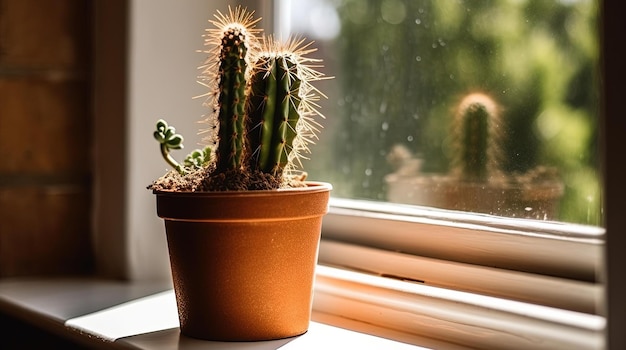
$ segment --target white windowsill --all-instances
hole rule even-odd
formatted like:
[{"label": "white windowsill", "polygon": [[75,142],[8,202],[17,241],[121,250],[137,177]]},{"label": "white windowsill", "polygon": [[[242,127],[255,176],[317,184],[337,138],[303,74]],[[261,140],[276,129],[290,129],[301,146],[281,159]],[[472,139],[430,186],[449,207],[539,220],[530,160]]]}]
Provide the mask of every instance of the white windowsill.
[{"label": "white windowsill", "polygon": [[301,336],[287,339],[263,342],[228,343],[197,340],[180,335],[174,295],[168,283],[129,282],[97,279],[0,279],[0,312],[27,322],[46,331],[71,339],[90,348],[115,349],[251,349],[341,349],[348,348],[371,349],[451,349],[458,350],[472,348],[523,349],[602,349],[606,319],[600,316],[542,306],[381,277],[322,265],[317,267],[312,323],[309,332]]},{"label": "white windowsill", "polygon": [[229,343],[204,341],[190,338],[180,335],[174,295],[169,285],[162,283],[149,283],[88,279],[6,279],[0,281],[0,311],[30,323],[45,330],[94,348],[139,349],[333,349],[355,348],[364,349],[425,349],[419,347],[341,328],[313,320],[308,332],[301,336],[285,339],[261,342]]}]

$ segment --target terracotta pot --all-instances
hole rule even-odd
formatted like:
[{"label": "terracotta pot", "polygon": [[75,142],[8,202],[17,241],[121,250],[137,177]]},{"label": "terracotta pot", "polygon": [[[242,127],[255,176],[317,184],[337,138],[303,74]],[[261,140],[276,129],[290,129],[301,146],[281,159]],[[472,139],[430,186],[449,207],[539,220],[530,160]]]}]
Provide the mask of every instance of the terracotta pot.
[{"label": "terracotta pot", "polygon": [[269,191],[223,192],[203,192],[189,193],[156,191],[158,216],[164,218],[181,331],[185,335],[202,339],[226,341],[247,341],[277,339],[299,335],[307,331],[311,314],[312,288],[320,238],[322,218],[327,211],[331,185],[310,182],[306,188]]}]

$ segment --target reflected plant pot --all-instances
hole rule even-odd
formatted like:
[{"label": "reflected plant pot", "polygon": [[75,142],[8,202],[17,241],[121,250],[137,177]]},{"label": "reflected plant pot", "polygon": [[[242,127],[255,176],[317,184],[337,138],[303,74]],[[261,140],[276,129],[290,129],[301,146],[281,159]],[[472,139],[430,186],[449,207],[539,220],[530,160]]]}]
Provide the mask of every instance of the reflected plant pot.
[{"label": "reflected plant pot", "polygon": [[427,206],[444,209],[465,211],[509,217],[525,218],[543,220],[553,220],[558,219],[559,204],[564,192],[563,184],[558,181],[549,181],[533,184],[525,184],[502,182],[465,182],[452,179],[446,176],[419,176],[407,177],[390,174],[385,179],[387,187],[387,199],[391,202]]}]

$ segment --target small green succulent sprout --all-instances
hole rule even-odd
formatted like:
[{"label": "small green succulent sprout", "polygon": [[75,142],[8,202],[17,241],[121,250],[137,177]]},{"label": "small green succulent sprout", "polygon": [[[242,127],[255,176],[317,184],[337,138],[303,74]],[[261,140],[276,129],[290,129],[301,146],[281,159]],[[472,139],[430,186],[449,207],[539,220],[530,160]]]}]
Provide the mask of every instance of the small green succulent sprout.
[{"label": "small green succulent sprout", "polygon": [[184,164],[186,168],[193,169],[201,169],[205,167],[210,163],[211,159],[211,148],[208,146],[203,149],[197,149],[193,150],[190,154],[188,154],[184,160]]},{"label": "small green succulent sprout", "polygon": [[176,150],[184,148],[182,135],[178,134],[173,126],[169,126],[165,120],[161,119],[157,121],[156,130],[153,134],[155,139],[160,143],[160,147],[161,153],[166,162],[179,172],[183,176],[186,172],[184,167],[175,160],[170,154],[170,150]]}]

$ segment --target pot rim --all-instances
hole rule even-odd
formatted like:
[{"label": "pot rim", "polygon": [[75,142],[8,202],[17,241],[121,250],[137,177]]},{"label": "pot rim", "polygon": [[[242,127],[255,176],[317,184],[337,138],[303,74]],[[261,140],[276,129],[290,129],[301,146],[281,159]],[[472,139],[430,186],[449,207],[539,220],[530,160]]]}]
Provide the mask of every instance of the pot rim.
[{"label": "pot rim", "polygon": [[[328,200],[332,187],[329,183],[306,181],[307,187],[271,190],[183,192],[177,191],[154,191],[157,203],[157,215],[165,220],[230,222],[254,219],[256,221],[266,221],[285,220],[285,218],[307,218],[321,216],[328,212]],[[242,210],[245,206],[249,209]]]},{"label": "pot rim", "polygon": [[268,190],[258,190],[236,191],[186,191],[164,190],[152,190],[153,194],[158,195],[187,196],[264,196],[270,194],[282,193],[289,194],[287,193],[312,192],[323,192],[332,190],[333,188],[331,183],[319,181],[304,181],[306,187],[283,188]]}]

